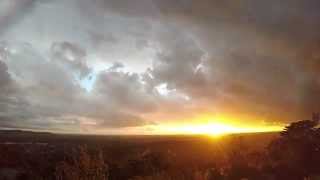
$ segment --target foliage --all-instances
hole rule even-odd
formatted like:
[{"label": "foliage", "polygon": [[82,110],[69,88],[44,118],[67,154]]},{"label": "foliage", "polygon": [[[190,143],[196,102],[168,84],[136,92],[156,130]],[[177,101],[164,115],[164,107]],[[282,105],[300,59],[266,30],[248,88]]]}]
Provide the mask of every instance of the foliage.
[{"label": "foliage", "polygon": [[103,155],[100,151],[97,156],[90,156],[86,147],[87,146],[82,146],[84,147],[80,147],[79,152],[75,152],[72,155],[70,160],[66,160],[62,162],[57,165],[55,174],[56,178],[56,180],[98,180],[96,179],[103,180],[108,180],[107,166],[104,161]]},{"label": "foliage", "polygon": [[318,128],[319,120],[320,119],[314,118],[311,120],[305,120],[293,123],[286,127],[279,138],[273,141],[268,147],[268,149],[272,172],[274,174],[280,178],[301,179],[320,174],[320,168],[319,164],[320,160],[320,128]]}]

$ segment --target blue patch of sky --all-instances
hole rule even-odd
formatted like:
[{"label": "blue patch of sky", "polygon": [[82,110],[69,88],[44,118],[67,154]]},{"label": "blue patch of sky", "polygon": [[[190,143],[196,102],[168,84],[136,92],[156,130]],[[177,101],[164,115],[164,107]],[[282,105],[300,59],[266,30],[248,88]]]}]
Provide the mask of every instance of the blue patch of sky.
[{"label": "blue patch of sky", "polygon": [[79,79],[79,83],[81,87],[85,89],[87,92],[91,92],[93,90],[95,82],[99,73],[100,72],[94,71],[93,72],[89,74],[85,77],[81,79]]}]

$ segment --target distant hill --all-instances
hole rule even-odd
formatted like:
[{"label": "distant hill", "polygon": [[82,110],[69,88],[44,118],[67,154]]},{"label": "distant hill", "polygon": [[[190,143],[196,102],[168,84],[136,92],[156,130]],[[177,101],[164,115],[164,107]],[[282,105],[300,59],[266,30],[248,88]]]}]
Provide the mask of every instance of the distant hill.
[{"label": "distant hill", "polygon": [[34,131],[18,130],[1,130],[0,128],[0,135],[7,135],[11,134],[12,135],[24,134],[43,135],[52,135],[55,133],[45,132],[38,132]]}]

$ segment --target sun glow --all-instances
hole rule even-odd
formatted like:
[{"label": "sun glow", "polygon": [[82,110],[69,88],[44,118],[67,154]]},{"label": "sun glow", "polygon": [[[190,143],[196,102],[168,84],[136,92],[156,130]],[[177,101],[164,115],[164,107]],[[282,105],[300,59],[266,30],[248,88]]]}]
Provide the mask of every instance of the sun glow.
[{"label": "sun glow", "polygon": [[238,127],[230,125],[214,123],[215,124],[206,124],[200,125],[202,124],[194,125],[189,125],[161,126],[157,126],[156,131],[160,132],[162,134],[202,134],[216,136],[227,134],[238,133],[246,133],[263,132],[281,131],[282,127],[276,126],[270,126],[260,127],[256,126],[244,127]]},{"label": "sun glow", "polygon": [[156,134],[201,134],[213,136],[219,136],[227,134],[238,133],[247,133],[268,132],[281,131],[284,127],[280,125],[267,125],[262,123],[258,124],[250,124],[242,123],[233,119],[222,118],[219,120],[212,120],[207,116],[203,116],[196,121],[192,121],[188,123],[163,124],[157,125],[153,128]]}]

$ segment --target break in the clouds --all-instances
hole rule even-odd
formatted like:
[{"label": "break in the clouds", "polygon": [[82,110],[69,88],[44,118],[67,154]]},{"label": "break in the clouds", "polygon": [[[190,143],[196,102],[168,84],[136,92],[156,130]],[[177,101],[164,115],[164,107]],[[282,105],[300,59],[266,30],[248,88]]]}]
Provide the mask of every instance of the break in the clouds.
[{"label": "break in the clouds", "polygon": [[284,123],[301,118],[307,118],[311,112],[319,111],[320,107],[320,58],[319,50],[320,30],[320,3],[316,0],[301,1],[297,0],[270,1],[256,0],[223,1],[213,0],[196,1],[192,0],[135,0],[96,0],[92,1],[80,0],[2,0],[0,4],[0,127],[67,132],[110,132],[174,121],[183,121],[184,123],[200,114],[228,114],[234,117],[251,117],[238,120],[243,122],[261,120],[267,123]]}]

